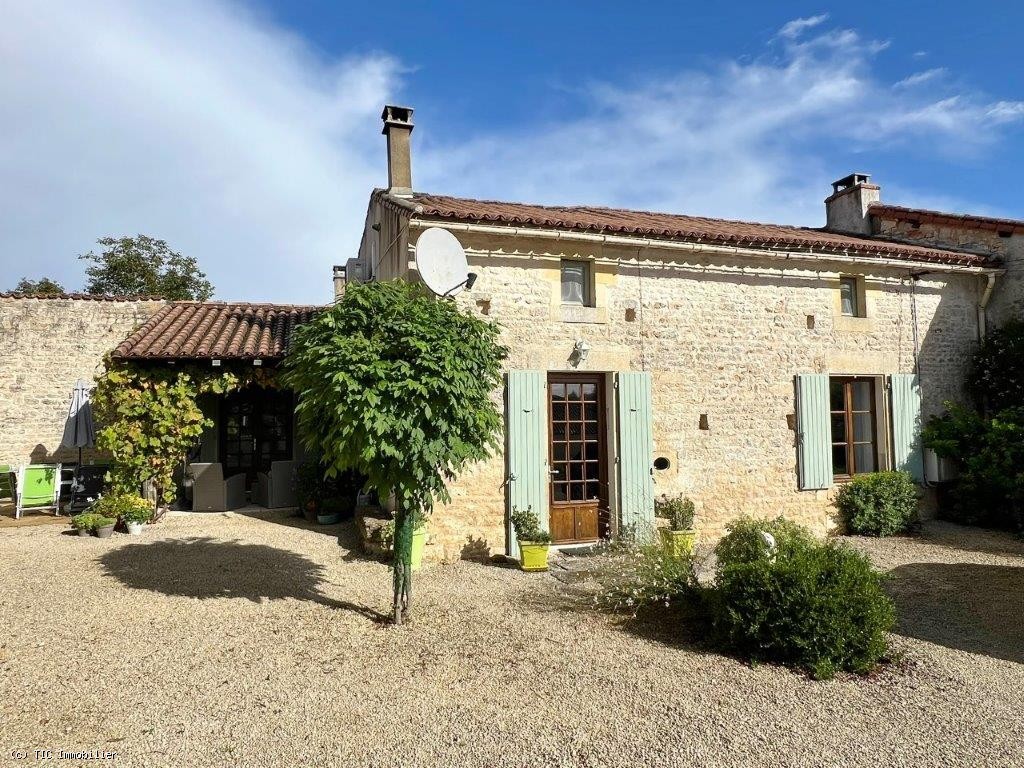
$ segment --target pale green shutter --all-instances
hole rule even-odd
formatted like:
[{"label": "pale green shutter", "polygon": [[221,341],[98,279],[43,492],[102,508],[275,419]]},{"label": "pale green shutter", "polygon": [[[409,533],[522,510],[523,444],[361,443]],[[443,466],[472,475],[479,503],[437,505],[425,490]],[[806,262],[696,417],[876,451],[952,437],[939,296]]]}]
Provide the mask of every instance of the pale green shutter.
[{"label": "pale green shutter", "polygon": [[[530,508],[538,515],[542,529],[547,530],[549,518],[548,510],[549,484],[546,438],[547,427],[546,378],[541,371],[509,371],[507,378],[507,408],[506,419],[507,441],[507,487],[508,513],[514,508],[522,510]],[[513,557],[518,557],[518,547],[510,519],[507,523],[507,553]]]},{"label": "pale green shutter", "polygon": [[799,486],[801,490],[827,489],[833,481],[831,446],[830,399],[829,378],[828,374],[801,374],[796,377],[797,399],[797,434]]},{"label": "pale green shutter", "polygon": [[920,484],[924,480],[921,438],[921,394],[917,374],[892,374],[891,379],[891,401],[893,436],[893,452],[895,469],[909,472]]},{"label": "pale green shutter", "polygon": [[653,451],[653,428],[651,386],[651,374],[644,372],[620,372],[617,377],[617,404],[619,427],[620,520],[624,530],[633,527],[635,531],[640,532],[654,524]]}]

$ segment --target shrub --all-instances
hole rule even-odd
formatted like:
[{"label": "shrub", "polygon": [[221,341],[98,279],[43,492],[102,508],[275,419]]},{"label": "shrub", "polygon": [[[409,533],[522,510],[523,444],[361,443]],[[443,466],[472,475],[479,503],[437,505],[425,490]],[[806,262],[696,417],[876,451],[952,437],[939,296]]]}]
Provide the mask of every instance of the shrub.
[{"label": "shrub", "polygon": [[112,493],[98,497],[89,507],[89,512],[116,520],[120,519],[126,522],[149,522],[152,518],[153,511],[152,506],[147,500],[136,495],[123,493]]},{"label": "shrub", "polygon": [[882,576],[874,571],[868,559],[845,544],[816,542],[807,531],[800,533],[773,521],[779,544],[773,555],[764,546],[757,548],[751,532],[767,529],[745,524],[729,535],[734,537],[720,556],[718,577],[710,598],[715,632],[726,646],[755,661],[775,661],[804,669],[817,679],[828,679],[840,670],[868,673],[889,650],[885,634],[895,622],[894,606],[882,589]]},{"label": "shrub", "polygon": [[538,515],[532,511],[532,506],[525,510],[519,510],[514,507],[510,517],[517,538],[519,542],[543,544],[551,541],[550,534],[540,528]]},{"label": "shrub", "polygon": [[693,560],[689,555],[681,556],[668,545],[656,539],[649,543],[616,545],[609,546],[598,560],[592,575],[600,587],[595,596],[595,602],[600,608],[614,612],[623,612],[634,616],[642,609],[649,607],[670,607],[673,603],[690,594],[697,585]]},{"label": "shrub", "polygon": [[767,534],[775,541],[775,552],[780,553],[787,552],[795,547],[814,544],[815,540],[812,534],[805,528],[780,516],[770,520],[764,520],[742,517],[729,525],[727,535],[721,539],[716,548],[717,568],[720,573],[724,567],[751,562],[768,557],[772,554],[763,534]]},{"label": "shrub", "polygon": [[849,532],[869,536],[888,536],[906,532],[918,523],[918,491],[912,476],[906,472],[877,472],[856,476],[839,490],[835,502]]},{"label": "shrub", "polygon": [[671,497],[664,495],[655,501],[655,516],[670,519],[670,529],[674,531],[692,530],[695,514],[695,508],[693,500],[681,495]]},{"label": "shrub", "polygon": [[117,519],[101,515],[97,515],[92,530],[114,525],[117,523]]},{"label": "shrub", "polygon": [[942,504],[939,511],[942,517],[961,524],[1024,529],[1024,412],[1024,407],[1008,408],[987,418],[967,408],[946,402],[947,413],[940,417],[931,419],[923,431],[923,443],[941,457],[953,460],[959,471],[959,477],[951,483],[947,503]]},{"label": "shrub", "polygon": [[1024,401],[1024,320],[1016,320],[990,331],[973,357],[971,369],[967,382],[967,388],[977,404],[993,412],[1017,406]]}]

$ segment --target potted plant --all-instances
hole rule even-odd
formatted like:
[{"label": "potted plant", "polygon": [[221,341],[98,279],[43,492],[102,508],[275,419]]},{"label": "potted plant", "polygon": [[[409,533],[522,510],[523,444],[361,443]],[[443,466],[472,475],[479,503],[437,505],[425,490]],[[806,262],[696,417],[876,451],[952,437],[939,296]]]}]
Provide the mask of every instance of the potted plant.
[{"label": "potted plant", "polygon": [[511,515],[511,522],[517,538],[521,555],[520,561],[521,569],[525,571],[548,571],[548,556],[551,538],[549,533],[541,529],[538,515],[532,511],[532,506],[523,511],[513,507]]},{"label": "potted plant", "polygon": [[77,531],[78,535],[82,537],[90,536],[95,528],[96,520],[99,516],[89,512],[83,512],[71,518],[71,525],[73,529]]},{"label": "potted plant", "polygon": [[308,522],[316,521],[322,503],[323,493],[323,469],[318,461],[314,459],[307,459],[296,467],[294,478],[294,484],[300,512]]},{"label": "potted plant", "polygon": [[655,501],[655,513],[657,517],[666,518],[669,525],[660,529],[661,536],[666,546],[675,557],[682,557],[688,555],[692,552],[696,534],[693,524],[695,515],[695,507],[692,500],[682,495],[671,497],[664,495]]},{"label": "potted plant", "polygon": [[317,522],[322,525],[329,525],[339,523],[348,506],[343,499],[335,498],[326,498],[321,504],[320,508],[317,512]]},{"label": "potted plant", "polygon": [[141,498],[126,497],[124,504],[124,509],[121,510],[119,516],[126,526],[129,534],[134,535],[140,535],[144,525],[152,520],[152,509],[148,502]]},{"label": "potted plant", "polygon": [[114,528],[117,522],[116,518],[112,518],[101,515],[96,515],[96,519],[94,523],[94,532],[97,538],[108,538],[113,534]]}]

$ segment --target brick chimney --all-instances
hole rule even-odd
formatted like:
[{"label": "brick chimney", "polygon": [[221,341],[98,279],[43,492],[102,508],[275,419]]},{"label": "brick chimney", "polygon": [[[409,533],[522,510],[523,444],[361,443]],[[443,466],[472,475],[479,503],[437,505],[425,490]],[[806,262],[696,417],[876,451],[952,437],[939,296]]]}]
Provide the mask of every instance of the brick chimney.
[{"label": "brick chimney", "polygon": [[880,187],[870,183],[870,175],[862,173],[854,173],[833,183],[833,193],[825,200],[827,221],[826,229],[830,231],[861,235],[872,235],[872,224],[868,211],[870,204],[880,200]]},{"label": "brick chimney", "polygon": [[410,136],[414,126],[412,121],[413,109],[408,107],[386,105],[381,116],[384,123],[382,132],[387,138],[388,166],[388,190],[391,194],[402,197],[412,197],[412,190]]}]

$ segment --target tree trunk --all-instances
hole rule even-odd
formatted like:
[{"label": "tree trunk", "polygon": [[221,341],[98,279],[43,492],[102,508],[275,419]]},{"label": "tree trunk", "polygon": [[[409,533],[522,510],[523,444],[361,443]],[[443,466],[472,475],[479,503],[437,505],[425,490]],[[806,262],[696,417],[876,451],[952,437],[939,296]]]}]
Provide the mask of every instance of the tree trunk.
[{"label": "tree trunk", "polygon": [[394,586],[393,607],[394,624],[400,625],[410,617],[412,593],[412,574],[411,559],[415,517],[400,505],[396,511],[393,556]]}]

